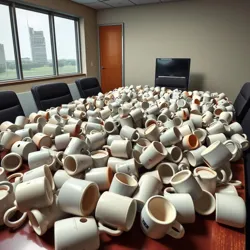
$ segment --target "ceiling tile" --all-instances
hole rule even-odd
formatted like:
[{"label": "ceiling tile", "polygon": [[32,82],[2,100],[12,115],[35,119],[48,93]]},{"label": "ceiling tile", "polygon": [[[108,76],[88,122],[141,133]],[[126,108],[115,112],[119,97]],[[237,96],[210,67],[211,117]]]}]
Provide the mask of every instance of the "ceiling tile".
[{"label": "ceiling tile", "polygon": [[96,0],[72,0],[72,1],[82,4],[93,3],[98,1]]},{"label": "ceiling tile", "polygon": [[130,1],[138,5],[143,4],[158,3],[162,2],[159,0],[132,0]]},{"label": "ceiling tile", "polygon": [[114,7],[122,7],[129,6],[133,6],[134,4],[128,0],[105,0],[104,2],[108,4],[109,5],[113,6]]},{"label": "ceiling tile", "polygon": [[93,3],[87,3],[83,4],[91,8],[96,9],[101,9],[112,8],[112,7],[104,3],[100,2],[95,2]]}]

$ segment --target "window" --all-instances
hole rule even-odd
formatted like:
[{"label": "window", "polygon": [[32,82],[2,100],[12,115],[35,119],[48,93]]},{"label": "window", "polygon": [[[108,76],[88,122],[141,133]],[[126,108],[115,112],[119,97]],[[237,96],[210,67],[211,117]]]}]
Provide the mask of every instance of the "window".
[{"label": "window", "polygon": [[75,24],[73,20],[71,20],[59,17],[55,17],[55,24],[56,46],[57,50],[58,66],[59,74],[75,73],[78,71],[77,68],[76,40],[75,37],[76,32],[75,29]]},{"label": "window", "polygon": [[53,66],[51,48],[51,42],[49,26],[49,16],[46,14],[39,13],[32,11],[16,8],[16,13],[18,32],[19,41],[20,47],[21,60],[23,72],[23,77],[46,76],[54,74],[53,70]]},{"label": "window", "polygon": [[81,63],[79,43],[79,19],[47,11],[24,6],[16,3],[8,3],[10,5],[0,4],[0,36],[0,82],[8,80],[17,79],[24,80],[22,79],[52,76],[81,73],[80,67]]},{"label": "window", "polygon": [[9,7],[4,5],[0,5],[0,58],[0,81],[5,80],[17,79],[16,63],[12,36],[11,27],[10,16]]}]

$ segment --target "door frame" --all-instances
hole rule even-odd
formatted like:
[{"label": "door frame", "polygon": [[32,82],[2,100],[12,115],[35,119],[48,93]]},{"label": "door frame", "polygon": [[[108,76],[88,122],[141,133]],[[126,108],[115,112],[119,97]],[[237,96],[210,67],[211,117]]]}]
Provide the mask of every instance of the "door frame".
[{"label": "door frame", "polygon": [[122,59],[122,87],[126,86],[125,85],[125,77],[124,70],[125,66],[124,61],[124,23],[122,22],[120,23],[114,23],[98,24],[97,35],[98,39],[98,45],[97,43],[98,49],[98,65],[99,81],[100,85],[102,85],[101,80],[101,69],[100,52],[100,45],[99,28],[102,26],[114,26],[121,25],[122,27]]}]

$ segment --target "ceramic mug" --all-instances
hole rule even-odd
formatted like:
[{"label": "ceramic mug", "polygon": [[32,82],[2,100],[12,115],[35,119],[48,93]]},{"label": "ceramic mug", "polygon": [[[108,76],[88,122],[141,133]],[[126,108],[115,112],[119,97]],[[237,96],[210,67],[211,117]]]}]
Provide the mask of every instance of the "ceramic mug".
[{"label": "ceramic mug", "polygon": [[27,129],[23,129],[15,131],[15,134],[19,135],[21,138],[22,139],[26,137],[28,137],[32,138],[33,136],[33,131],[29,128],[25,128]]},{"label": "ceramic mug", "polygon": [[37,209],[33,209],[27,212],[28,217],[31,228],[32,227],[36,234],[40,236],[45,234],[47,230],[54,226],[54,223],[58,220],[64,219],[69,215],[61,211],[58,205],[58,198],[56,194],[54,194],[53,203],[48,207]]},{"label": "ceramic mug", "polygon": [[177,164],[170,162],[161,162],[156,168],[158,171],[158,173],[163,184],[168,185],[166,184],[170,184],[170,180],[174,174],[178,172],[178,168]]},{"label": "ceramic mug", "polygon": [[52,174],[50,168],[50,166],[46,165],[42,165],[42,166],[35,168],[24,173],[22,177],[21,178],[21,182],[25,182],[41,177],[45,176],[49,182],[50,185],[53,191],[55,190],[55,183],[54,183]]},{"label": "ceramic mug", "polygon": [[113,157],[117,157],[121,158],[128,159],[131,157],[132,151],[132,145],[130,141],[128,140],[114,140],[109,147],[108,145],[103,146],[104,149],[108,149],[108,150]]},{"label": "ceramic mug", "polygon": [[144,132],[145,136],[145,138],[152,142],[153,141],[159,141],[160,135],[160,131],[158,126],[156,125],[158,124],[152,124],[146,128]]},{"label": "ceramic mug", "polygon": [[82,140],[78,138],[74,137],[72,137],[69,143],[64,152],[65,157],[67,155],[80,154],[86,152],[86,151],[88,148],[87,144]]},{"label": "ceramic mug", "polygon": [[116,168],[117,164],[121,164],[125,162],[127,160],[120,158],[116,157],[112,157],[112,156],[108,158],[107,166],[109,166],[115,174],[116,170]]},{"label": "ceramic mug", "polygon": [[140,178],[139,183],[139,187],[135,192],[133,196],[133,199],[136,200],[137,204],[137,208],[138,212],[140,212],[146,202],[151,196],[156,195],[160,193],[163,186],[161,181],[157,178],[151,175],[144,175]]},{"label": "ceramic mug", "polygon": [[78,174],[83,172],[89,168],[91,168],[93,165],[93,161],[91,157],[87,155],[77,154],[73,154],[75,155],[69,155],[65,157],[63,165],[64,170],[70,175],[73,176],[78,175]]},{"label": "ceramic mug", "polygon": [[25,129],[31,129],[34,135],[35,134],[39,132],[42,132],[43,131],[43,127],[42,124],[38,123],[29,123],[25,125],[24,128]]},{"label": "ceramic mug", "polygon": [[182,150],[179,147],[175,146],[170,146],[172,147],[168,147],[166,148],[168,153],[166,157],[166,159],[170,161],[175,163],[179,163],[182,160],[183,156]]},{"label": "ceramic mug", "polygon": [[146,203],[142,210],[140,219],[141,223],[141,228],[144,233],[149,237],[155,239],[161,239],[167,234],[174,238],[179,239],[183,237],[185,233],[183,226],[176,220],[177,214],[176,210],[173,204],[164,197],[156,195],[150,198]]},{"label": "ceramic mug", "polygon": [[165,146],[169,146],[177,143],[181,141],[182,137],[181,133],[180,132],[177,127],[173,127],[169,129],[160,136],[160,140],[163,145]]},{"label": "ceramic mug", "polygon": [[209,192],[205,190],[204,189],[200,198],[194,201],[194,205],[195,209],[196,212],[202,215],[208,215],[212,214],[215,210],[216,207],[215,200],[214,196]]},{"label": "ceramic mug", "polygon": [[1,132],[9,130],[9,131],[14,132],[17,130],[18,130],[19,127],[15,124],[13,124],[13,123],[9,121],[4,121],[6,122],[2,122],[0,126],[0,130]]},{"label": "ceramic mug", "polygon": [[96,220],[92,217],[72,217],[70,218],[64,219],[56,221],[54,227],[55,249],[58,250],[72,249],[76,250],[80,250],[84,248],[90,250],[95,250],[99,249],[100,245],[100,241],[99,232],[106,232],[97,227]]},{"label": "ceramic mug", "polygon": [[219,141],[223,143],[227,140],[227,137],[222,133],[218,133],[220,134],[214,134],[207,136],[206,141],[207,145],[209,146],[213,143],[217,141]]},{"label": "ceramic mug", "polygon": [[[221,193],[217,193],[215,194],[216,200],[216,222],[233,227],[240,228],[241,228],[245,227],[246,221],[246,206],[244,201],[241,197],[234,195],[230,195]],[[233,213],[231,212],[234,211]]]},{"label": "ceramic mug", "polygon": [[51,138],[55,138],[54,137],[61,134],[62,132],[61,133],[61,128],[60,126],[55,124],[51,124],[47,123],[43,128],[43,133],[51,137]]},{"label": "ceramic mug", "polygon": [[93,182],[78,179],[74,178],[69,178],[63,185],[60,189],[58,197],[59,206],[62,211],[75,215],[82,216],[88,216],[95,209],[97,202],[99,198],[99,190],[97,185]]},{"label": "ceramic mug", "polygon": [[28,155],[28,161],[29,167],[30,169],[34,169],[41,166],[45,164],[49,166],[56,164],[56,159],[52,156],[51,155],[49,151],[48,150],[46,151],[39,151],[33,152]]},{"label": "ceramic mug", "polygon": [[140,166],[134,157],[130,159],[123,162],[119,163],[116,164],[116,173],[124,173],[132,176],[138,178],[139,176],[138,170]]},{"label": "ceramic mug", "polygon": [[12,207],[14,202],[15,198],[13,187],[13,186],[10,182],[6,181],[1,181],[0,184],[0,225],[1,227],[4,223],[3,218],[6,211],[11,207]]},{"label": "ceramic mug", "polygon": [[114,175],[112,169],[109,167],[101,167],[97,168],[94,168],[87,172],[85,175],[84,179],[88,181],[95,182],[98,186],[100,191],[106,191],[109,189]]},{"label": "ceramic mug", "polygon": [[58,135],[56,136],[54,141],[56,149],[59,150],[65,150],[70,142],[71,139],[70,134],[71,133],[66,133],[64,134]]},{"label": "ceramic mug", "polygon": [[[27,216],[26,212],[32,209],[37,208],[41,208],[49,206],[53,203],[53,195],[52,188],[47,178],[44,176],[42,177],[36,178],[32,180],[18,184],[15,191],[15,199],[14,206],[6,211],[4,215],[4,223],[9,227],[18,227],[23,223]],[[10,220],[10,216],[18,210],[23,213],[22,217],[16,221]]]},{"label": "ceramic mug", "polygon": [[231,136],[231,140],[232,140],[240,145],[241,149],[244,151],[248,149],[249,147],[249,142],[246,137],[246,135],[242,134],[243,135],[238,134],[234,134]]},{"label": "ceramic mug", "polygon": [[140,138],[136,143],[133,148],[135,150],[136,150],[141,153],[143,152],[143,148],[148,146],[150,145],[150,141],[145,138]]},{"label": "ceramic mug", "polygon": [[203,161],[203,159],[201,155],[201,154],[207,147],[203,145],[202,146],[194,150],[190,151],[189,150],[186,154],[189,164],[194,167],[201,165],[202,165]]},{"label": "ceramic mug", "polygon": [[1,147],[6,148],[4,149],[10,150],[12,146],[14,143],[22,140],[22,137],[18,135],[13,132],[9,131],[4,131],[0,133],[0,141]]},{"label": "ceramic mug", "polygon": [[[97,204],[95,212],[95,218],[97,219],[99,228],[109,234],[113,236],[117,236],[122,235],[123,231],[127,232],[132,228],[136,215],[137,205],[135,200],[129,197],[121,196],[121,195],[105,191],[100,197]],[[116,206],[112,205],[116,203]]]},{"label": "ceramic mug", "polygon": [[11,153],[7,154],[2,158],[1,165],[7,172],[14,172],[18,170],[22,165],[23,161],[21,156],[19,154],[15,153]]},{"label": "ceramic mug", "polygon": [[214,170],[218,169],[226,163],[229,162],[232,156],[231,152],[228,149],[228,148],[219,141],[216,141],[203,151],[202,150],[201,155],[205,163]]},{"label": "ceramic mug", "polygon": [[168,187],[164,189],[163,193],[164,197],[168,199],[174,206],[177,212],[177,218],[176,216],[177,221],[178,221],[183,224],[190,223],[194,223],[195,221],[195,211],[194,204],[192,198],[189,194],[185,193],[176,193],[173,187]]},{"label": "ceramic mug", "polygon": [[167,151],[161,142],[154,141],[146,148],[140,156],[139,158],[141,163],[146,169],[150,169],[157,165],[160,162],[167,156]]},{"label": "ceramic mug", "polygon": [[94,134],[87,135],[86,142],[86,144],[90,147],[88,148],[92,151],[100,149],[104,146],[106,141],[106,137],[105,133],[98,132]]},{"label": "ceramic mug", "polygon": [[29,118],[28,118],[24,116],[17,116],[15,120],[15,125],[19,126],[18,127],[23,129],[26,124],[29,123]]},{"label": "ceramic mug", "polygon": [[123,173],[116,173],[111,183],[109,190],[109,192],[116,193],[125,196],[131,197],[135,191],[138,185],[137,181],[134,178],[127,174]]},{"label": "ceramic mug", "polygon": [[91,153],[91,157],[93,161],[93,165],[95,168],[99,168],[102,167],[107,166],[107,164],[109,156],[108,152],[104,150],[99,150],[95,151],[92,151]]},{"label": "ceramic mug", "polygon": [[172,185],[176,192],[181,193],[189,193],[194,201],[199,199],[202,195],[202,190],[200,186],[192,174],[193,173],[189,170],[183,170],[177,173],[171,178],[170,183]]},{"label": "ceramic mug", "polygon": [[28,160],[28,155],[33,152],[37,151],[37,149],[36,145],[32,142],[20,141],[18,141],[14,143],[11,148],[11,152],[19,154],[24,160]]},{"label": "ceramic mug", "polygon": [[51,138],[47,135],[42,133],[36,133],[32,138],[32,139],[36,146],[40,149],[42,146],[51,147],[52,143],[52,142]]},{"label": "ceramic mug", "polygon": [[122,138],[123,139],[127,139],[133,142],[135,142],[139,140],[140,136],[137,130],[128,126],[127,127],[126,125],[122,127],[120,131],[120,135]]},{"label": "ceramic mug", "polygon": [[193,174],[197,181],[200,185],[202,189],[207,191],[213,194],[215,193],[217,181],[217,172],[216,172],[211,169],[207,167],[198,167],[194,169]]}]

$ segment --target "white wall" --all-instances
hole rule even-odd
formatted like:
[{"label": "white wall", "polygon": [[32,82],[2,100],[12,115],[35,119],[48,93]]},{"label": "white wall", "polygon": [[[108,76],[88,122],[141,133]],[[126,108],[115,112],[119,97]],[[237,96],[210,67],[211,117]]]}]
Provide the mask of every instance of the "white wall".
[{"label": "white wall", "polygon": [[97,24],[117,23],[124,22],[125,26],[125,81],[126,85],[135,84],[133,85],[143,84],[154,85],[155,63],[156,57],[191,57],[191,89],[208,89],[214,91],[225,91],[233,101],[244,82],[250,81],[250,0],[189,0],[168,3],[122,8],[102,10],[97,12]]}]

